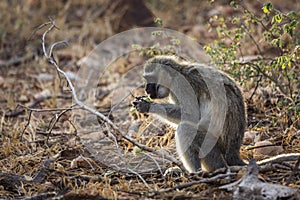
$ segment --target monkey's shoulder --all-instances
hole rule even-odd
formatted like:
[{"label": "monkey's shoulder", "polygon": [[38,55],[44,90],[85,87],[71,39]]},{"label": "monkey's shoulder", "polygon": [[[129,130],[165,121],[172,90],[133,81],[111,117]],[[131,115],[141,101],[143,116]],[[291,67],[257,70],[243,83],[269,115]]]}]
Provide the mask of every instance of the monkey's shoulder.
[{"label": "monkey's shoulder", "polygon": [[188,77],[192,78],[194,80],[204,81],[217,82],[221,82],[219,81],[225,82],[223,81],[227,82],[228,76],[221,71],[213,67],[206,65],[207,64],[191,63],[193,64],[186,65],[186,66],[182,68],[182,74],[184,74]]}]

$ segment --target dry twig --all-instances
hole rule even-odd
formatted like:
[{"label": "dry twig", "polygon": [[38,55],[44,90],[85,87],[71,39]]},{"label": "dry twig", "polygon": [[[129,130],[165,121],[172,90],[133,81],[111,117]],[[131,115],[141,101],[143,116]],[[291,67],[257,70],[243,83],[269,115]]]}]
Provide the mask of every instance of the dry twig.
[{"label": "dry twig", "polygon": [[7,67],[15,65],[18,65],[29,60],[33,59],[34,57],[34,55],[32,54],[25,54],[25,55],[20,57],[14,58],[11,59],[6,61],[0,60],[0,67]]},{"label": "dry twig", "polygon": [[287,180],[285,185],[288,186],[292,181],[297,173],[298,172],[299,172],[300,159],[300,155],[298,158],[298,160],[295,165],[293,171],[291,172],[289,177],[288,180]]},{"label": "dry twig", "polygon": [[226,174],[219,174],[213,177],[207,178],[202,178],[199,180],[189,182],[174,186],[175,187],[171,187],[163,189],[162,189],[155,191],[148,196],[151,197],[152,197],[159,194],[172,191],[175,190],[187,188],[198,184],[205,183],[211,183],[219,181],[231,176],[236,175],[236,173],[228,173]]},{"label": "dry twig", "polygon": [[[40,103],[48,99],[54,98],[58,98],[69,99],[72,97],[70,96],[64,95],[60,95],[54,96],[51,95],[47,96],[41,97],[37,99],[31,103],[27,106],[19,105],[17,105],[22,107],[22,108],[5,113],[5,117],[15,117],[19,115],[24,113],[26,109],[29,110],[35,111],[36,110],[32,109]],[[44,112],[47,110],[43,109],[44,110],[40,112]],[[64,108],[63,110],[65,110]],[[39,112],[38,110],[37,112]]]}]

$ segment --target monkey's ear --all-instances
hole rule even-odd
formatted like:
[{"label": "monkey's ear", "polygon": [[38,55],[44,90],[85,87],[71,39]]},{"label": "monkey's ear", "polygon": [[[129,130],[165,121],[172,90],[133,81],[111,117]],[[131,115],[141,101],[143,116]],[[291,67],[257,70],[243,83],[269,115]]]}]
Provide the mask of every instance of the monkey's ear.
[{"label": "monkey's ear", "polygon": [[170,90],[169,88],[159,85],[158,84],[157,91],[157,98],[164,98],[168,96],[169,96]]}]

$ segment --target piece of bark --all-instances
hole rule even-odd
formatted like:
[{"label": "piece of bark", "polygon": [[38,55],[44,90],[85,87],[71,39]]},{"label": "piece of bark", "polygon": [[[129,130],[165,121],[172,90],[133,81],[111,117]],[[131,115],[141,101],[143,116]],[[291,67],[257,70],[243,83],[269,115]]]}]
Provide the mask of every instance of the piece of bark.
[{"label": "piece of bark", "polygon": [[298,189],[280,185],[268,183],[263,182],[258,179],[258,166],[255,160],[251,159],[247,168],[247,173],[239,180],[233,183],[226,185],[220,187],[220,189],[225,189],[233,192],[234,199],[248,200],[249,199],[265,200],[287,199],[300,199],[300,192]]}]

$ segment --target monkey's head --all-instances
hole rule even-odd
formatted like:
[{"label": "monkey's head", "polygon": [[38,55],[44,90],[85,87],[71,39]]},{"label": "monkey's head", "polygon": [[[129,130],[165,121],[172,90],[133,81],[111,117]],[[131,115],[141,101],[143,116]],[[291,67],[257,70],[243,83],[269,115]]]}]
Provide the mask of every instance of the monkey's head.
[{"label": "monkey's head", "polygon": [[169,89],[161,85],[153,83],[147,83],[146,86],[145,91],[146,89],[147,94],[149,94],[150,98],[155,99],[164,98],[168,96],[169,96]]},{"label": "monkey's head", "polygon": [[169,96],[170,90],[166,85],[167,84],[163,84],[160,79],[159,72],[157,71],[151,71],[153,72],[145,73],[144,72],[144,77],[146,81],[145,90],[148,95],[153,99],[161,99]]},{"label": "monkey's head", "polygon": [[168,56],[157,56],[147,61],[144,67],[144,72],[143,76],[146,81],[146,84],[145,89],[147,94],[153,99],[161,99],[169,96],[170,92],[172,92],[170,89],[172,81],[172,79],[174,76],[176,72],[172,68],[172,67],[174,60],[172,57]]}]

